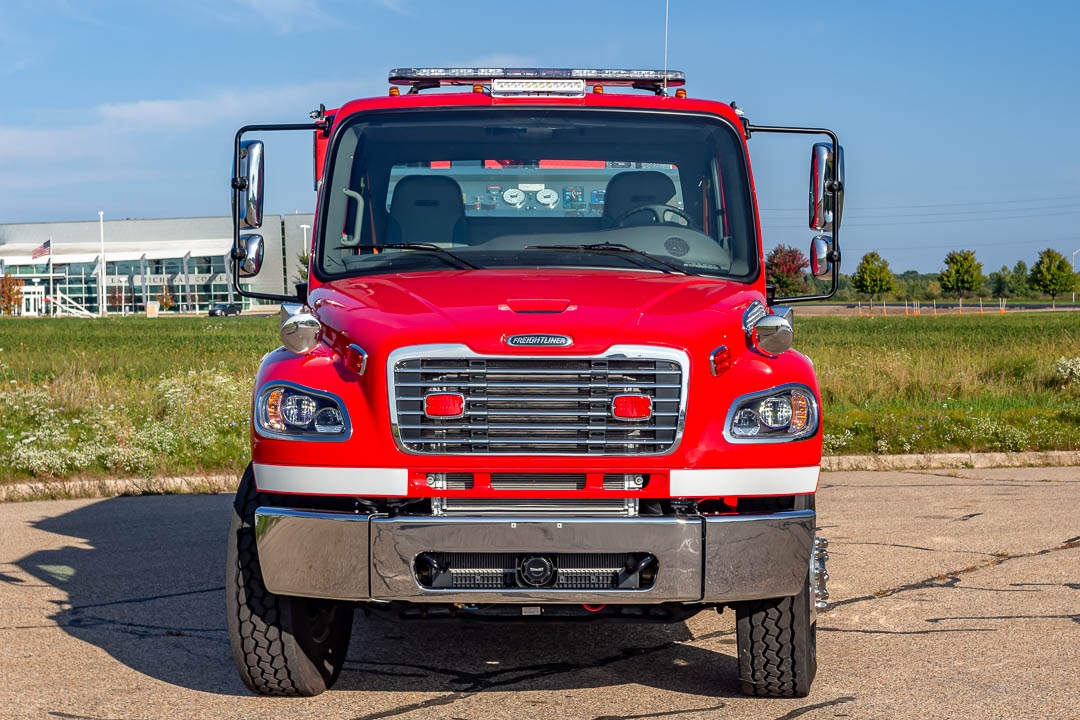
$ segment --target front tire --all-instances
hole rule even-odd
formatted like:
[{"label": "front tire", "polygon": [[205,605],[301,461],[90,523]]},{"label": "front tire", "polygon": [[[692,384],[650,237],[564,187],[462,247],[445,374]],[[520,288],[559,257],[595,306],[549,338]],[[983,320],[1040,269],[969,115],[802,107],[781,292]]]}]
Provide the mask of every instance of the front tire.
[{"label": "front tire", "polygon": [[809,576],[801,592],[795,596],[739,603],[736,607],[737,641],[740,691],[747,695],[773,697],[806,697],[816,673],[816,621],[812,613]]},{"label": "front tire", "polygon": [[340,673],[346,657],[353,621],[353,608],[347,603],[272,594],[264,585],[257,552],[254,528],[254,511],[264,502],[255,485],[253,471],[249,464],[237,490],[229,532],[226,574],[226,602],[228,631],[233,660],[245,685],[255,693],[278,696],[312,696],[322,693],[333,685]]}]

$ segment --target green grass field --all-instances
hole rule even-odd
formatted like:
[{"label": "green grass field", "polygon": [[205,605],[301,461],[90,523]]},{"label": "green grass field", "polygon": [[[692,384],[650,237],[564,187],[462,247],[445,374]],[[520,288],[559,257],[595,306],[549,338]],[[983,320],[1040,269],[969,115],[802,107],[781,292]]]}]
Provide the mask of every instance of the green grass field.
[{"label": "green grass field", "polygon": [[[0,327],[0,482],[76,477],[136,476],[149,477],[240,471],[248,460],[248,416],[252,381],[261,356],[278,345],[276,316],[228,318],[199,317],[76,319],[4,319]],[[814,359],[823,392],[826,454],[1080,449],[1080,313],[1022,313],[929,317],[800,317],[796,312],[796,348]]]}]

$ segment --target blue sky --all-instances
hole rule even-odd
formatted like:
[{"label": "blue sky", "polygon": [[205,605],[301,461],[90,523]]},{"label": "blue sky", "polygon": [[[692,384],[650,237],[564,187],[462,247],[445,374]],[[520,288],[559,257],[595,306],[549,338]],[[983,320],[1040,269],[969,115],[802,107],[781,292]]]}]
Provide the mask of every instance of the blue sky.
[{"label": "blue sky", "polygon": [[[351,97],[386,93],[386,70],[400,66],[454,65],[663,67],[664,0],[609,2],[468,3],[404,0],[0,0],[0,223],[76,220],[139,218],[225,215],[229,206],[227,182],[233,132],[246,123],[301,122],[321,101],[332,107]],[[895,270],[939,271],[949,249],[974,249],[986,273],[1022,259],[1031,266],[1040,250],[1051,246],[1069,258],[1080,242],[1080,4],[1061,2],[705,2],[670,1],[669,67],[687,72],[690,95],[737,102],[755,123],[827,126],[837,130],[846,149],[848,189],[842,239],[847,273],[869,249],[879,251]],[[768,247],[780,243],[807,248],[811,234],[804,225],[809,140],[758,136],[751,140]],[[268,211],[311,211],[309,138],[290,148],[268,147]]]}]

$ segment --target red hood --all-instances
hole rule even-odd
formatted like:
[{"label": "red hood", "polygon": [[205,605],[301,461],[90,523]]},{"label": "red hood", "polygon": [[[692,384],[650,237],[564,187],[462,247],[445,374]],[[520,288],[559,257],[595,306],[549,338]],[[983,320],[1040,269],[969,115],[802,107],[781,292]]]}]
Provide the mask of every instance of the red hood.
[{"label": "red hood", "polygon": [[[503,354],[514,351],[505,343],[506,336],[522,334],[557,334],[572,337],[572,354],[597,354],[614,344],[651,344],[688,349],[700,346],[732,345],[732,335],[741,336],[742,311],[752,300],[763,298],[749,285],[682,275],[606,271],[546,270],[512,270],[448,271],[362,277],[336,281],[313,290],[308,301],[332,340],[358,343],[370,353],[384,354],[399,346],[435,343],[464,343],[480,354]],[[567,348],[528,348],[519,350],[531,355],[540,353],[567,354]]]}]

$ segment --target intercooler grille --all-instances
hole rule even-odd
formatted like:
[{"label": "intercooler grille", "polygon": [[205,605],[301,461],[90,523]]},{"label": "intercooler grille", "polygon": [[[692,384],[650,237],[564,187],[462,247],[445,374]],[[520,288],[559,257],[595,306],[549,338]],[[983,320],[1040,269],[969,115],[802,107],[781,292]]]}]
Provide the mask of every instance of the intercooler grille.
[{"label": "intercooler grille", "polygon": [[[393,365],[392,398],[398,442],[406,451],[425,454],[501,454],[622,456],[663,454],[671,450],[677,442],[683,406],[684,367],[676,359],[656,357],[529,358],[414,356],[401,356]],[[423,409],[426,395],[458,392],[464,397],[464,415],[452,418],[428,417]],[[619,395],[648,396],[653,404],[650,418],[640,420],[621,420],[612,415],[612,401]]]}]

